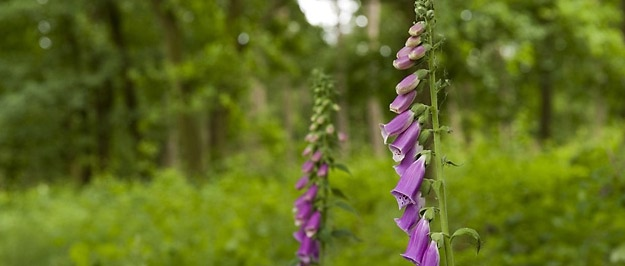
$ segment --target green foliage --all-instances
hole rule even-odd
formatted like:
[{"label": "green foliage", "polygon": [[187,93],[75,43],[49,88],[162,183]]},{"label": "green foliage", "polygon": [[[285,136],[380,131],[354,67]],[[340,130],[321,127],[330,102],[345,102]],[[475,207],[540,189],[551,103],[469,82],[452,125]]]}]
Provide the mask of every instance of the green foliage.
[{"label": "green foliage", "polygon": [[[0,261],[6,265],[286,265],[292,258],[298,243],[291,237],[295,227],[292,223],[291,205],[298,192],[291,185],[299,176],[299,167],[293,163],[287,170],[270,167],[247,169],[239,167],[244,162],[233,162],[233,170],[214,178],[214,182],[197,187],[175,172],[165,171],[148,183],[118,181],[110,177],[102,177],[83,189],[54,185],[41,185],[23,192],[0,192],[0,236]],[[455,143],[449,156],[463,163],[462,167],[447,168],[451,230],[459,229],[458,225],[469,226],[480,232],[483,243],[480,253],[476,256],[471,238],[460,237],[454,240],[459,265],[615,265],[621,262],[625,219],[625,178],[621,161],[625,153],[625,144],[620,126],[594,136],[582,131],[577,139],[564,146],[540,150],[521,135],[507,145],[494,145],[481,138],[470,144]],[[334,224],[347,225],[332,232],[339,238],[331,243],[327,261],[332,265],[401,265],[406,264],[398,254],[405,248],[404,233],[393,225],[393,219],[401,214],[389,193],[398,177],[388,169],[389,161],[362,156],[349,159],[352,174],[333,171],[333,185],[349,199],[358,215],[341,211],[333,212]]]}]

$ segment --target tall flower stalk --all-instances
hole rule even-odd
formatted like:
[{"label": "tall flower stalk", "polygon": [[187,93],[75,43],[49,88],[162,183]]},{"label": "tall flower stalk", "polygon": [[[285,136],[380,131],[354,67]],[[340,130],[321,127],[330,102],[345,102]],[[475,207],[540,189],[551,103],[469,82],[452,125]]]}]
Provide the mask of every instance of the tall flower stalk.
[{"label": "tall flower stalk", "polygon": [[333,113],[340,109],[335,102],[336,90],[328,77],[319,71],[314,71],[313,76],[313,86],[314,102],[309,133],[305,139],[308,144],[302,154],[307,159],[302,166],[302,176],[295,185],[296,189],[305,191],[294,203],[295,225],[299,228],[294,234],[295,239],[301,244],[297,252],[298,265],[320,265],[329,239],[325,236],[331,235],[328,223],[328,212],[331,201],[331,194],[339,191],[330,187],[329,174],[331,166],[336,166],[333,155],[338,142],[340,134],[336,132],[335,127],[332,122]]},{"label": "tall flower stalk", "polygon": [[[443,166],[448,163],[442,155],[441,133],[448,131],[445,127],[441,127],[439,119],[438,93],[447,83],[436,79],[436,49],[441,45],[436,39],[435,31],[436,21],[433,0],[415,0],[416,21],[408,30],[409,36],[404,45],[398,52],[392,66],[399,70],[418,69],[401,80],[396,86],[397,97],[390,105],[390,110],[398,115],[390,121],[380,126],[383,139],[386,143],[393,139],[389,146],[393,159],[397,163],[394,167],[400,178],[396,186],[390,193],[396,198],[399,208],[404,210],[403,215],[395,220],[399,228],[409,235],[408,247],[402,256],[416,265],[423,266],[439,265],[439,260],[445,266],[454,266],[454,259],[451,241],[456,236],[469,235],[477,239],[479,251],[479,236],[475,230],[467,228],[460,229],[450,235],[447,211],[447,202]],[[417,92],[427,88],[431,102],[430,106],[414,102]],[[436,207],[425,207],[424,194],[433,191],[438,202]],[[441,232],[430,232],[429,222],[436,218],[437,213]],[[423,150],[421,145],[428,140],[432,134],[432,150]],[[424,179],[426,168],[431,172],[432,179]],[[432,128],[425,128],[428,123]],[[421,186],[426,181],[428,186]]]}]

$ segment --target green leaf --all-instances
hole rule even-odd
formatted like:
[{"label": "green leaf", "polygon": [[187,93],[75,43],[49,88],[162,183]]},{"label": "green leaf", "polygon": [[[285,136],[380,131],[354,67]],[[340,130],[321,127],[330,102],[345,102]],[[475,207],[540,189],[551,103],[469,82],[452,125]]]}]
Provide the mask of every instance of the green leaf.
[{"label": "green leaf", "polygon": [[443,160],[444,165],[448,165],[457,167],[462,166],[462,164],[458,164],[452,161],[447,159],[446,156],[443,156],[442,160]]},{"label": "green leaf", "polygon": [[453,233],[451,237],[451,241],[453,242],[454,238],[460,236],[467,235],[471,237],[476,240],[476,250],[478,254],[482,244],[481,239],[479,233],[475,230],[471,228],[460,228]]},{"label": "green leaf", "polygon": [[338,197],[346,200],[348,199],[347,197],[340,189],[336,188],[331,188],[331,190],[332,194]]},{"label": "green leaf", "polygon": [[359,242],[363,241],[355,235],[351,230],[347,229],[336,229],[331,232],[332,237],[341,238],[348,238],[355,241]]},{"label": "green leaf", "polygon": [[612,251],[610,255],[610,262],[614,263],[625,262],[625,244],[621,245]]},{"label": "green leaf", "polygon": [[358,213],[350,204],[345,201],[339,200],[334,203],[334,205],[344,210],[355,214],[358,215]]},{"label": "green leaf", "polygon": [[347,167],[346,165],[337,163],[333,165],[333,168],[337,168],[337,169],[342,171],[350,175],[351,175],[351,173]]}]

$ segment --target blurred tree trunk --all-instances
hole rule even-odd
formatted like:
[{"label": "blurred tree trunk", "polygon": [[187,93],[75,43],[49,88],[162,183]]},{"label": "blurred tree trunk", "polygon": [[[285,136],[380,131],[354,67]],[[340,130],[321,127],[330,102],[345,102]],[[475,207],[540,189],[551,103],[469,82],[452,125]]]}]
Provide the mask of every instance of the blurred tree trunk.
[{"label": "blurred tree trunk", "polygon": [[[337,22],[336,28],[337,32],[336,59],[336,71],[335,75],[336,79],[336,87],[339,94],[338,103],[341,109],[337,114],[337,125],[338,131],[343,133],[349,137],[350,135],[349,112],[350,112],[349,104],[347,100],[348,96],[347,81],[345,72],[346,66],[345,64],[346,60],[342,57],[345,55],[344,50],[344,44],[343,35],[341,31],[341,24]],[[345,141],[340,144],[340,148],[345,152],[350,150],[350,141]],[[333,2],[335,10],[337,16],[340,16],[340,9],[338,6],[338,0]]]},{"label": "blurred tree trunk", "polygon": [[551,72],[548,68],[542,67],[539,73],[540,104],[540,112],[539,135],[539,140],[543,141],[549,139],[551,136],[551,132],[553,96],[553,84],[551,76]]},{"label": "blurred tree trunk", "polygon": [[[74,132],[78,132],[77,136],[86,136],[93,137],[97,140],[101,131],[100,125],[91,120],[102,118],[104,124],[108,119],[108,115],[105,107],[106,103],[107,91],[103,90],[104,85],[96,90],[97,96],[87,95],[89,105],[94,104],[96,109],[94,115],[96,119],[90,119],[90,110],[86,107],[78,109],[67,118],[68,131]],[[95,152],[92,145],[86,145],[79,142],[70,142],[68,158],[68,166],[70,174],[77,180],[79,184],[86,184],[91,181],[93,172],[93,163],[92,159]],[[85,65],[85,61],[82,55],[83,51],[80,47],[76,30],[76,22],[70,13],[60,18],[58,27],[64,29],[63,34],[64,41],[67,45],[72,54],[62,54],[68,57],[69,69],[75,74],[78,80],[83,76],[86,67],[93,67]],[[108,151],[101,151],[104,153],[108,155]],[[103,96],[98,94],[104,93]],[[95,102],[91,102],[93,98]],[[93,123],[96,126],[92,127]]]},{"label": "blurred tree trunk", "polygon": [[[176,121],[170,124],[169,135],[167,142],[166,160],[168,165],[179,165],[187,174],[196,175],[201,173],[203,160],[202,153],[201,136],[199,124],[193,113],[186,109],[190,104],[191,97],[193,92],[191,87],[178,77],[175,74],[171,79],[174,97],[181,101],[180,105],[182,110],[176,110],[177,115],[175,117]],[[182,63],[183,59],[182,41],[183,35],[172,9],[167,7],[162,0],[152,0],[151,2],[157,18],[163,29],[164,38],[164,42],[168,64],[175,69]],[[171,104],[172,100],[168,100],[168,104]]]},{"label": "blurred tree trunk", "polygon": [[[384,155],[384,144],[380,134],[380,130],[379,125],[383,119],[382,111],[380,106],[378,97],[376,93],[371,93],[367,101],[367,113],[369,133],[370,141],[373,147],[374,156],[380,156]],[[380,16],[381,8],[379,0],[370,0],[367,4],[367,15],[369,19],[369,23],[367,29],[367,33],[369,40],[369,49],[371,53],[376,53],[379,49],[379,38]],[[370,76],[373,77],[379,72],[378,66],[375,61],[370,61],[369,68]],[[371,87],[373,91],[379,88],[378,79],[371,79]]]},{"label": "blurred tree trunk", "polygon": [[[104,7],[109,27],[109,33],[116,51],[120,58],[120,65],[117,76],[121,79],[121,88],[128,119],[128,132],[131,142],[128,152],[134,157],[138,154],[137,145],[141,138],[140,132],[138,126],[138,107],[135,86],[128,75],[130,65],[126,40],[123,34],[122,27],[122,16],[118,5],[115,0],[109,0],[105,2]],[[105,170],[108,166],[108,162],[104,161],[100,165],[100,170]],[[100,149],[109,144],[103,140],[99,142]],[[110,97],[109,109],[112,107],[112,97]],[[110,126],[104,130],[111,131]],[[104,137],[109,138],[109,136]]]}]

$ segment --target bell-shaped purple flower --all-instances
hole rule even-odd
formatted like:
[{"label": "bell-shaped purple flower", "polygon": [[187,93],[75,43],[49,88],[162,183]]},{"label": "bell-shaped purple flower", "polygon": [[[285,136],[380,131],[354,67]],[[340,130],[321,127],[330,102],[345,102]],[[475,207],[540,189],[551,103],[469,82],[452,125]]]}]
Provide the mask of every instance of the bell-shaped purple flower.
[{"label": "bell-shaped purple flower", "polygon": [[306,223],[311,215],[313,210],[312,203],[310,202],[302,202],[300,203],[296,203],[295,209],[295,224],[296,226],[300,226]]},{"label": "bell-shaped purple flower", "polygon": [[318,210],[311,215],[311,216],[306,224],[304,228],[305,233],[307,237],[311,237],[315,235],[317,232],[320,224],[321,218],[321,214]]},{"label": "bell-shaped purple flower", "polygon": [[328,165],[326,163],[322,163],[317,172],[317,176],[322,177],[323,177],[327,176],[328,172]]},{"label": "bell-shaped purple flower", "polygon": [[308,183],[309,179],[308,175],[304,175],[298,180],[295,186],[296,189],[299,190],[300,190],[305,187]]},{"label": "bell-shaped purple flower", "polygon": [[302,196],[303,199],[308,202],[312,202],[316,196],[317,194],[318,189],[317,185],[312,185]]},{"label": "bell-shaped purple flower", "polygon": [[426,251],[422,261],[422,266],[439,266],[439,263],[440,257],[437,245],[435,241],[431,241]]},{"label": "bell-shaped purple flower", "polygon": [[411,204],[407,205],[401,218],[395,218],[394,220],[399,228],[406,232],[407,234],[411,234],[412,230],[419,220],[420,219],[419,212],[421,208],[425,205],[425,200],[420,193],[417,197],[417,204]]},{"label": "bell-shaped purple flower", "polygon": [[394,136],[399,134],[405,131],[412,123],[414,119],[414,113],[412,110],[408,110],[398,115],[386,124],[380,124],[381,134],[385,144],[390,136]]},{"label": "bell-shaped purple flower", "polygon": [[417,160],[404,172],[396,186],[390,193],[396,198],[399,208],[400,209],[409,204],[416,204],[418,199],[419,191],[421,185],[425,174],[425,156],[422,156]]},{"label": "bell-shaped purple flower", "polygon": [[410,126],[397,137],[389,147],[393,155],[393,160],[396,162],[400,162],[405,157],[406,153],[416,145],[420,131],[420,126],[418,122],[413,122]]},{"label": "bell-shaped purple flower", "polygon": [[416,63],[415,61],[409,60],[411,59],[407,56],[403,57],[401,57],[396,59],[393,61],[393,65],[396,69],[400,70],[404,70],[414,66]]},{"label": "bell-shaped purple flower", "polygon": [[409,28],[408,33],[412,36],[419,36],[425,29],[425,22],[423,21],[419,21]]},{"label": "bell-shaped purple flower", "polygon": [[417,47],[422,41],[420,36],[412,36],[408,38],[405,43],[405,47]]},{"label": "bell-shaped purple flower", "polygon": [[424,255],[428,246],[430,242],[429,233],[430,233],[429,222],[425,219],[421,219],[417,224],[414,231],[410,236],[409,244],[404,254],[400,255],[409,260],[413,263],[418,265],[422,265]]},{"label": "bell-shaped purple flower", "polygon": [[427,49],[425,46],[421,45],[410,51],[409,55],[408,56],[410,60],[416,60],[420,59],[426,55]]},{"label": "bell-shaped purple flower", "polygon": [[399,96],[400,95],[406,94],[412,91],[417,87],[420,82],[420,80],[416,72],[406,76],[406,77],[396,85],[396,92]]},{"label": "bell-shaped purple flower", "polygon": [[316,162],[317,162],[321,159],[323,154],[322,153],[320,150],[316,151],[311,157],[311,161]]},{"label": "bell-shaped purple flower", "polygon": [[405,171],[407,169],[413,164],[416,159],[417,154],[423,150],[422,146],[417,144],[414,148],[410,149],[406,154],[403,160],[398,164],[394,166],[393,167],[398,175],[401,176]]},{"label": "bell-shaped purple flower", "polygon": [[314,162],[310,160],[307,160],[302,166],[302,172],[307,173],[313,172],[312,171],[314,167]]},{"label": "bell-shaped purple flower", "polygon": [[308,264],[312,262],[314,262],[318,260],[319,253],[319,249],[318,244],[316,240],[305,236],[301,243],[300,247],[297,252],[297,255],[301,263]]},{"label": "bell-shaped purple flower", "polygon": [[402,95],[398,95],[394,100],[389,106],[390,111],[391,111],[398,114],[408,110],[416,97],[417,93],[416,90],[414,90]]},{"label": "bell-shaped purple flower", "polygon": [[301,243],[306,236],[306,234],[304,230],[302,229],[299,230],[293,233],[293,236],[296,240],[297,241]]}]

